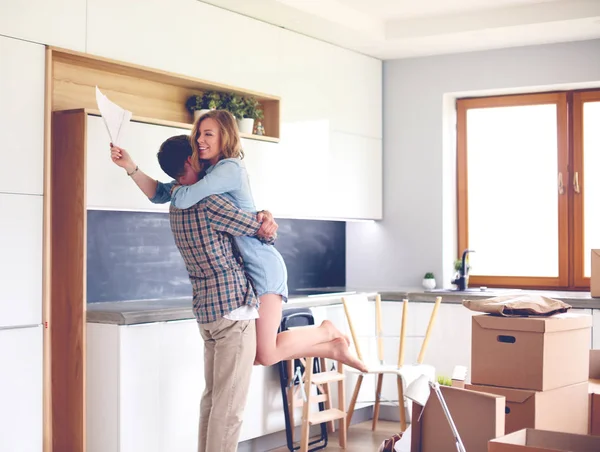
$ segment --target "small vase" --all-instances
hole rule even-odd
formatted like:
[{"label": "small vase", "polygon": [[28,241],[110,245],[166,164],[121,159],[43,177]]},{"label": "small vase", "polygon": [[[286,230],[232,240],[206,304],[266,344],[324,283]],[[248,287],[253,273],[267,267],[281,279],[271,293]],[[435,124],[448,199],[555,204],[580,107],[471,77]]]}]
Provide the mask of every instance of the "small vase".
[{"label": "small vase", "polygon": [[200,110],[195,110],[194,113],[194,121],[195,123],[198,119],[199,117],[212,110],[208,109],[202,109]]},{"label": "small vase", "polygon": [[422,286],[426,289],[431,290],[435,288],[436,286],[436,282],[434,278],[424,278],[422,281]]},{"label": "small vase", "polygon": [[245,118],[241,119],[237,119],[238,128],[240,133],[251,134],[253,133],[254,122],[254,118]]}]

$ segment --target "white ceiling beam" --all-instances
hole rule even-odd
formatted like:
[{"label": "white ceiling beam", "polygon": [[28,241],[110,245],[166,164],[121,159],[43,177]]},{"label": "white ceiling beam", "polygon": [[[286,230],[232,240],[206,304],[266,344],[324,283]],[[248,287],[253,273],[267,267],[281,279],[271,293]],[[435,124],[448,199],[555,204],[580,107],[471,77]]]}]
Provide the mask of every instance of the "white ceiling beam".
[{"label": "white ceiling beam", "polygon": [[596,18],[600,19],[600,0],[572,0],[561,2],[547,2],[535,4],[500,8],[478,11],[408,19],[391,20],[386,23],[385,30],[385,39],[391,41],[422,37],[454,34],[472,31],[504,28],[581,19]]},{"label": "white ceiling beam", "polygon": [[365,13],[348,6],[337,0],[276,0],[276,2],[290,7],[302,12],[328,21],[368,36],[372,39],[385,39],[385,22],[375,17],[366,15]]}]

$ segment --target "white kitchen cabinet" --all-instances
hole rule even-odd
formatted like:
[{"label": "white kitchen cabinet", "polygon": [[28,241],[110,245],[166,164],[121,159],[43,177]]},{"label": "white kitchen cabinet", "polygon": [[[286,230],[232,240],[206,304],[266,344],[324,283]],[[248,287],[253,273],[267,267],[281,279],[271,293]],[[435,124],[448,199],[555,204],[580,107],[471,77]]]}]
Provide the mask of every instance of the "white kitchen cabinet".
[{"label": "white kitchen cabinet", "polygon": [[51,1],[37,0],[3,0],[0,4],[0,35],[9,36],[25,40],[74,50],[85,51],[86,11],[86,0],[55,0]]},{"label": "white kitchen cabinet", "polygon": [[27,195],[5,194],[0,193],[0,254],[2,258],[0,262],[0,328],[12,326],[27,326],[41,324],[42,304],[42,268],[43,200],[42,196],[34,195]]},{"label": "white kitchen cabinet", "polygon": [[344,219],[382,219],[383,206],[382,151],[382,143],[381,139],[368,138],[350,134],[334,132],[331,136],[330,146],[331,152],[329,167],[328,188],[325,192],[329,198],[328,206],[332,216]]},{"label": "white kitchen cabinet", "polygon": [[325,122],[332,130],[376,138],[382,138],[382,61],[369,57],[296,33],[285,31],[282,35],[282,57],[281,61],[282,91],[281,95],[284,100],[282,112],[283,123],[296,123],[306,127],[306,133],[310,136],[311,125],[317,122]]},{"label": "white kitchen cabinet", "polygon": [[[168,212],[169,204],[152,204],[131,179],[126,175],[125,170],[114,164],[110,157],[110,140],[102,118],[98,116],[88,115],[87,124],[87,207],[91,209],[100,209]],[[137,122],[129,122],[121,132],[119,145],[128,151],[140,169],[153,178],[165,182],[173,180],[164,173],[160,167],[156,155],[162,142],[171,136],[184,134],[188,136],[190,130]]]},{"label": "white kitchen cabinet", "polygon": [[[317,123],[324,123],[327,128],[331,127],[331,120],[332,112],[336,107],[330,100],[332,91],[336,83],[343,83],[343,80],[334,79],[331,68],[336,65],[334,46],[300,34],[291,32],[285,32],[281,34],[282,44],[281,70],[282,82],[282,123],[296,125],[304,128],[307,139],[312,133],[312,126]],[[315,141],[311,140],[310,144],[315,144]]]},{"label": "white kitchen cabinet", "polygon": [[253,195],[258,210],[267,209],[280,218],[326,218],[330,216],[332,197],[327,191],[329,171],[328,129],[322,126],[311,128],[311,138],[307,137],[304,129],[283,124],[281,142],[277,144],[248,140],[243,140],[245,156],[244,160],[249,176]]},{"label": "white kitchen cabinet", "polygon": [[[42,194],[44,179],[43,169],[44,157],[44,115],[45,71],[45,46],[0,36],[0,105],[4,106],[0,110],[0,143],[0,162],[0,192],[9,193]],[[6,19],[4,1],[0,7],[0,24]]]},{"label": "white kitchen cabinet", "polygon": [[361,136],[381,139],[383,135],[382,124],[383,99],[382,76],[382,61],[378,59],[337,47],[333,47],[335,65],[330,65],[329,77],[335,81],[329,94],[330,102],[333,107],[331,126],[334,131],[356,134]]},{"label": "white kitchen cabinet", "polygon": [[[89,53],[191,76],[241,88],[279,95],[280,71],[279,57],[281,41],[280,35],[285,31],[278,27],[201,2],[185,0],[173,0],[168,2],[133,0],[88,0],[87,49]],[[119,33],[107,33],[107,23],[113,29],[118,29]],[[222,39],[205,40],[207,36],[221,36]],[[140,9],[144,11],[144,20],[139,20]],[[190,33],[181,33],[185,29]]]},{"label": "white kitchen cabinet", "polygon": [[[87,452],[136,452],[140,450],[152,452],[196,452],[200,401],[204,386],[204,346],[195,320],[187,320],[124,326],[87,323],[87,370],[86,396]],[[277,366],[265,367],[254,365],[240,438],[240,442],[284,430],[285,424]]]},{"label": "white kitchen cabinet", "polygon": [[185,451],[193,452],[197,451],[197,439],[200,397],[204,388],[203,343],[195,320],[154,323],[130,326],[120,326],[88,323],[87,328],[87,381],[86,385],[87,409],[86,415],[87,429],[87,447],[89,452],[135,452],[141,450],[152,452]]},{"label": "white kitchen cabinet", "polygon": [[42,450],[43,428],[42,424],[43,414],[43,348],[42,327],[39,325],[34,327],[9,329],[0,329],[0,361],[1,365],[0,376],[0,451],[38,452]]},{"label": "white kitchen cabinet", "polygon": [[382,140],[330,131],[326,123],[318,122],[309,126],[311,133],[307,134],[304,126],[282,125],[282,136],[279,145],[248,141],[244,143],[245,159],[257,208],[271,210],[276,217],[285,218],[368,219],[382,219]]}]

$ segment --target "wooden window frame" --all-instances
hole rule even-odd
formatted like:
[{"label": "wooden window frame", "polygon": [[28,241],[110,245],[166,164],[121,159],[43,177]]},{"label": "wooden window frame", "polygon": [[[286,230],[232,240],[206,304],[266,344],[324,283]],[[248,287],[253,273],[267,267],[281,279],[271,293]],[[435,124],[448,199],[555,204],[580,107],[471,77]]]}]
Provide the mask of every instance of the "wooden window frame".
[{"label": "wooden window frame", "polygon": [[[590,278],[584,276],[584,203],[585,189],[579,193],[575,193],[573,183],[571,183],[570,191],[572,199],[573,214],[569,217],[572,219],[572,243],[571,247],[573,252],[572,279],[572,285],[574,289],[580,289],[589,290],[590,284]],[[583,189],[585,174],[584,161],[583,136],[584,132],[583,127],[583,107],[586,102],[600,102],[600,90],[586,90],[572,92],[572,163],[571,161],[572,174],[578,173],[578,178],[579,186]],[[579,222],[580,228],[574,225]]]},{"label": "wooden window frame", "polygon": [[558,171],[562,173],[565,193],[558,198],[558,229],[559,233],[558,242],[559,252],[558,256],[559,271],[557,277],[534,277],[471,275],[469,279],[469,285],[484,285],[498,287],[518,287],[523,288],[550,289],[565,288],[569,287],[569,271],[570,267],[569,244],[569,217],[569,195],[571,191],[569,181],[569,127],[567,92],[548,92],[544,93],[458,99],[456,103],[457,115],[457,197],[458,245],[457,256],[461,255],[463,250],[468,249],[468,212],[467,125],[466,117],[468,109],[551,104],[557,104],[557,145]]}]

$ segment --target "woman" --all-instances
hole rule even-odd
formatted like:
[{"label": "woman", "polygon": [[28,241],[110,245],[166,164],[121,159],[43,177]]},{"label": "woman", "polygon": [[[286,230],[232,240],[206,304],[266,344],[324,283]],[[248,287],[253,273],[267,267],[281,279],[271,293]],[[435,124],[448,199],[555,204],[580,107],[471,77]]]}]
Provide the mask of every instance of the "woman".
[{"label": "woman", "polygon": [[[282,303],[287,300],[287,270],[282,257],[274,246],[265,244],[254,237],[236,237],[236,241],[244,262],[246,271],[254,283],[260,302],[260,313],[247,312],[240,314],[247,318],[256,318],[257,340],[257,351],[256,362],[265,366],[271,365],[283,360],[312,356],[335,359],[362,371],[366,370],[365,364],[349,353],[349,340],[329,321],[324,321],[319,327],[287,331],[278,334],[282,313]],[[186,186],[186,174],[177,179],[178,184],[163,184],[144,175],[151,183],[141,184],[135,179],[141,189],[155,203],[171,202],[176,208],[187,209],[209,195],[225,194],[239,209],[256,212],[246,169],[241,161],[243,157],[240,138],[235,120],[229,112],[222,110],[213,110],[201,116],[195,124],[190,136],[192,151],[191,165],[196,174],[204,170],[205,176],[195,183]],[[111,155],[114,162],[128,171],[140,172],[125,150],[112,146]]]}]

